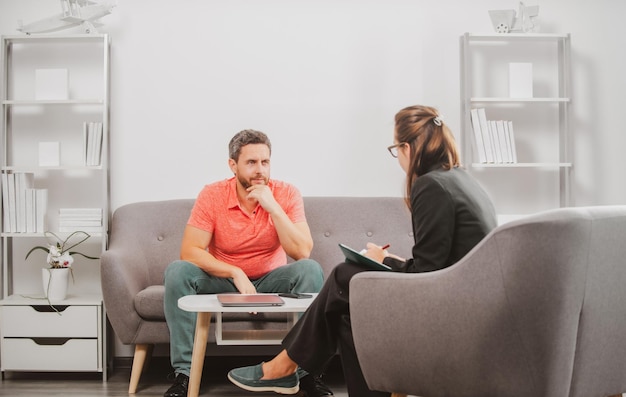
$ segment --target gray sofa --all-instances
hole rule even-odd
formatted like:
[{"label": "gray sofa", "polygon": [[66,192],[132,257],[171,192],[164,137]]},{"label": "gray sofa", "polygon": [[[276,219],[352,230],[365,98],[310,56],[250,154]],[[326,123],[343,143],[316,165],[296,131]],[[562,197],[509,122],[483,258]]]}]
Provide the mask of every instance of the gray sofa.
[{"label": "gray sofa", "polygon": [[[133,203],[118,208],[112,216],[108,249],[101,257],[101,277],[104,302],[108,318],[114,331],[122,343],[135,345],[129,392],[135,392],[145,361],[150,356],[153,345],[169,343],[169,334],[163,311],[163,276],[166,266],[178,257],[183,230],[194,202],[193,198],[162,201]],[[390,251],[405,256],[410,256],[413,239],[409,213],[402,198],[368,197],[304,197],[307,218],[313,236],[314,246],[311,256],[323,266],[325,276],[344,259],[338,247],[340,242],[360,250],[369,241],[381,244],[391,243]],[[271,327],[274,319],[261,316],[254,316],[231,316],[229,326],[242,328],[255,327]],[[210,335],[210,343],[207,349],[207,355],[254,354],[255,350],[250,347],[232,346],[218,346],[214,344],[214,335]],[[272,347],[272,354],[278,347]]]},{"label": "gray sofa", "polygon": [[351,280],[351,320],[358,357],[369,386],[377,390],[432,397],[455,396],[478,397],[490,396],[509,397],[601,397],[626,392],[626,206],[603,207],[569,208],[550,211],[503,225],[496,229],[459,262],[444,270],[425,274],[361,273]]}]

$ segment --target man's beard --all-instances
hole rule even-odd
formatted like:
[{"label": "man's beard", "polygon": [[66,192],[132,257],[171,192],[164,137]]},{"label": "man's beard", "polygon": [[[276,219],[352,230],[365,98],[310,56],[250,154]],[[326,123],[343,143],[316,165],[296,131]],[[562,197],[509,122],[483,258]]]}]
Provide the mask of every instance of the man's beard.
[{"label": "man's beard", "polygon": [[245,189],[250,188],[248,187],[252,186],[251,179],[256,179],[263,178],[264,182],[263,184],[267,185],[268,183],[268,178],[264,177],[263,176],[262,174],[258,174],[249,180],[247,180],[239,176],[237,176],[237,178],[239,182],[243,187]]}]

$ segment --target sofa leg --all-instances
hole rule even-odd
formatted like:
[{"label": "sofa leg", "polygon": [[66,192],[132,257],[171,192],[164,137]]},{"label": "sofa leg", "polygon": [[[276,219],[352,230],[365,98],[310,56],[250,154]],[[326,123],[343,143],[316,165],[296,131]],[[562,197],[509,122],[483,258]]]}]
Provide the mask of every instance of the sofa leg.
[{"label": "sofa leg", "polygon": [[145,365],[147,359],[151,356],[153,345],[149,344],[136,344],[131,372],[128,394],[135,394],[137,389],[140,377]]},{"label": "sofa leg", "polygon": [[393,393],[392,392],[391,397],[407,397],[407,395],[406,394],[398,393]]}]

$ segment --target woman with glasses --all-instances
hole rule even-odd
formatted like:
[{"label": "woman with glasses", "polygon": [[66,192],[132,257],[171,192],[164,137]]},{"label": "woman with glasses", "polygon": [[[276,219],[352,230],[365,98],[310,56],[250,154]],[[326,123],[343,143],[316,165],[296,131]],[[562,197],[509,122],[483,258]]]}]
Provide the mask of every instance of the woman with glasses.
[{"label": "woman with glasses", "polygon": [[[412,249],[412,258],[406,259],[393,255],[374,243],[368,243],[366,256],[390,266],[394,271],[413,273],[435,271],[452,265],[464,256],[496,226],[495,210],[489,197],[479,185],[461,166],[458,152],[453,135],[435,108],[417,105],[401,109],[395,117],[394,144],[387,148],[406,174],[406,189],[405,198],[411,214],[415,243]],[[339,352],[349,395],[361,397],[390,395],[386,393],[369,390],[363,377],[352,339],[349,308],[349,281],[355,274],[366,270],[350,262],[344,262],[335,267],[315,300],[282,342],[283,350],[270,361],[253,366],[232,369],[227,376],[236,385],[248,391],[272,391],[284,394],[293,394],[299,391],[299,377],[306,372],[319,373],[333,356]]]}]

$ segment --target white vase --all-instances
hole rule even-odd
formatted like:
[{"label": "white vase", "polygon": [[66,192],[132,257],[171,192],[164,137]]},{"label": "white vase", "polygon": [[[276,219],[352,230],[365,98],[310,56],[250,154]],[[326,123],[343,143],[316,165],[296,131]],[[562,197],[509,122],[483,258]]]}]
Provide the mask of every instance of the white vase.
[{"label": "white vase", "polygon": [[70,272],[70,268],[42,268],[42,276],[44,295],[50,301],[61,301],[66,298],[69,281]]}]

